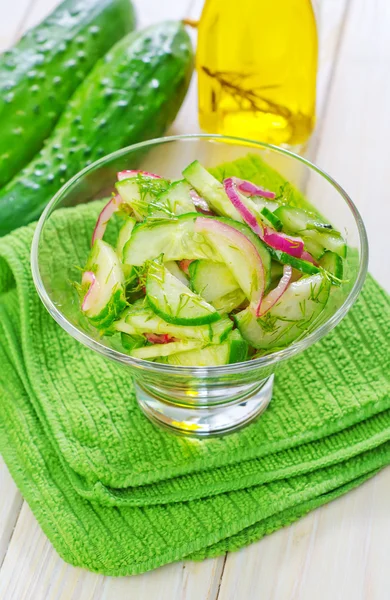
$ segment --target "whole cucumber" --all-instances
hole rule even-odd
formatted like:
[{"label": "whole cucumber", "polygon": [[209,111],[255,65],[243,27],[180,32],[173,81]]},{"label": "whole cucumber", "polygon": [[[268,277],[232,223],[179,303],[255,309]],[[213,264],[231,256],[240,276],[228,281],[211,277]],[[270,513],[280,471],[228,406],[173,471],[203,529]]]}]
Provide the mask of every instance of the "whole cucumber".
[{"label": "whole cucumber", "polygon": [[34,157],[53,128],[69,99],[96,62],[120,39],[135,28],[135,16],[130,0],[65,0],[46,20],[30,31],[10,50],[0,56],[0,188],[4,185]]},{"label": "whole cucumber", "polygon": [[85,166],[105,155],[133,143],[160,136],[176,116],[186,93],[193,71],[193,53],[190,39],[181,22],[168,21],[130,34],[115,45],[104,58],[99,61],[75,93],[46,144],[30,164],[0,192],[0,235],[4,235],[16,227],[27,224],[38,217],[48,202],[63,184]]}]

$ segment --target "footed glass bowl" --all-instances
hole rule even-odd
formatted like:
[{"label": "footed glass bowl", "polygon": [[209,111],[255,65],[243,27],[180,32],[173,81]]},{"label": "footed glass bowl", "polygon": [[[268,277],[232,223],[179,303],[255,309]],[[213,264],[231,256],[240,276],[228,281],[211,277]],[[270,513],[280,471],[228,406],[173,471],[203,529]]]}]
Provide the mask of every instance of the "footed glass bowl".
[{"label": "footed glass bowl", "polygon": [[[78,341],[109,359],[121,363],[135,383],[136,396],[142,410],[154,422],[167,427],[172,431],[198,436],[228,433],[252,421],[266,408],[272,398],[274,369],[319,340],[338,324],[356,300],[365,279],[368,256],[367,238],[362,220],[355,206],[344,190],[328,175],[306,160],[285,150],[244,139],[209,135],[187,135],[157,139],[137,144],[114,153],[88,166],[63,186],[44,211],[37,226],[32,246],[32,274],[40,298],[57,323]],[[317,211],[345,235],[349,249],[346,277],[349,281],[340,288],[332,285],[332,299],[314,330],[288,347],[268,355],[242,363],[216,367],[188,367],[167,365],[135,359],[122,352],[115,336],[102,338],[88,323],[81,313],[79,297],[71,281],[80,281],[82,275],[74,263],[73,238],[68,230],[62,232],[59,242],[64,249],[69,249],[69,261],[57,265],[53,260],[47,241],[53,233],[53,217],[57,211],[109,196],[113,190],[117,171],[138,168],[174,179],[180,178],[183,168],[196,159],[209,168],[244,157],[249,153],[255,154],[275,169],[304,194]],[[90,229],[86,235],[84,256],[79,264],[84,266],[89,251]]]}]

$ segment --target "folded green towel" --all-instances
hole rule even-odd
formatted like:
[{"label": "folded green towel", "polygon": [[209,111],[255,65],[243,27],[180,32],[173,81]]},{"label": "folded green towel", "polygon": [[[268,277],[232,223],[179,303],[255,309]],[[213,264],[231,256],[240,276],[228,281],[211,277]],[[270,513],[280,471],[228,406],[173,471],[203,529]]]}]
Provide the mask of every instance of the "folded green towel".
[{"label": "folded green towel", "polygon": [[[360,483],[390,461],[390,400],[389,363],[390,305],[388,295],[369,277],[357,305],[331,335],[280,368],[277,375],[274,397],[269,408],[256,422],[234,435],[201,441],[174,436],[153,426],[138,410],[128,372],[80,345],[57,326],[41,304],[34,290],[29,265],[29,252],[33,230],[32,225],[0,240],[0,358],[1,412],[0,449],[20,489],[58,552],[70,563],[108,574],[137,573],[183,557],[200,558],[238,548],[291,521]],[[66,259],[60,239],[71,231],[75,244],[74,264],[82,264],[97,208],[91,205],[60,211],[53,220],[53,266]]]}]

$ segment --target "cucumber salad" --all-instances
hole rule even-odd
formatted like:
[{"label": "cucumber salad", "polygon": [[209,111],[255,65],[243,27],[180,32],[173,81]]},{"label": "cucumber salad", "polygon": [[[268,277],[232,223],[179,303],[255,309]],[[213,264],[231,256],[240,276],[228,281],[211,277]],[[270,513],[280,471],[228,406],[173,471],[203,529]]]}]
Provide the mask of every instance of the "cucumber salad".
[{"label": "cucumber salad", "polygon": [[[174,365],[211,366],[241,362],[276,351],[303,337],[317,326],[333,291],[343,284],[343,265],[346,254],[346,244],[341,234],[314,213],[292,205],[279,190],[269,190],[237,177],[227,177],[221,182],[196,160],[183,170],[183,180],[172,181],[148,172],[131,170],[118,173],[116,192],[100,213],[92,237],[92,248],[83,272],[81,283],[81,312],[102,335],[119,335],[123,352],[135,358]],[[104,241],[107,225],[116,220],[115,244]]]}]

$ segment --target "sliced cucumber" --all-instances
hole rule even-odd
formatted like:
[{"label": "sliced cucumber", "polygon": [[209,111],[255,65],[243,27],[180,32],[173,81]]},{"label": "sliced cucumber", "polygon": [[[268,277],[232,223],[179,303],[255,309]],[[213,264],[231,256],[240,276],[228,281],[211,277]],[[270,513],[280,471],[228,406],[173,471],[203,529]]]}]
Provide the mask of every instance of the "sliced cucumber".
[{"label": "sliced cucumber", "polygon": [[184,352],[182,352],[158,359],[158,361],[167,364],[181,366],[197,366],[201,367],[218,366],[228,364],[230,351],[230,345],[227,341],[218,345],[210,345],[203,348]]},{"label": "sliced cucumber", "polygon": [[326,271],[332,275],[335,279],[332,278],[331,280],[334,285],[341,285],[344,270],[343,265],[343,259],[339,255],[335,253],[330,251],[326,251],[320,260],[319,265]]},{"label": "sliced cucumber", "polygon": [[303,277],[295,282],[291,283],[280,299],[262,318],[258,319],[247,309],[235,315],[234,319],[243,337],[256,349],[272,349],[276,347],[283,347],[306,334],[313,327],[329,298],[330,284],[326,277],[319,274],[308,277]]},{"label": "sliced cucumber", "polygon": [[132,335],[130,335],[125,333],[121,333],[121,341],[124,348],[129,351],[132,351],[133,349],[142,347],[146,345],[146,338],[142,336]]},{"label": "sliced cucumber", "polygon": [[207,202],[212,210],[214,210],[217,214],[228,217],[235,220],[242,221],[240,214],[230,201],[226,193],[223,185],[215,178],[196,160],[186,167],[182,173],[185,178],[189,183]]},{"label": "sliced cucumber", "polygon": [[198,350],[202,347],[202,342],[194,341],[178,341],[176,342],[171,342],[164,344],[154,344],[142,347],[135,348],[131,350],[130,355],[136,358],[147,360],[150,359],[154,359],[160,357],[164,357],[183,352]]},{"label": "sliced cucumber", "polygon": [[193,340],[199,340],[205,343],[212,343],[217,344],[222,342],[231,330],[233,326],[232,321],[227,317],[223,317],[218,321],[209,325],[185,326],[170,324],[154,313],[152,309],[144,305],[144,301],[138,301],[122,315],[121,319],[115,322],[114,326],[116,330],[131,335],[142,335],[146,333],[164,334],[168,334],[180,340],[192,339]]},{"label": "sliced cucumber", "polygon": [[199,295],[193,292],[177,278],[168,271],[160,260],[156,259],[149,264],[146,281],[146,296],[149,304],[156,314],[169,323],[180,325],[202,325],[215,322],[221,318],[217,311]]},{"label": "sliced cucumber", "polygon": [[117,242],[116,251],[118,257],[122,262],[123,258],[123,250],[126,244],[129,240],[131,236],[134,227],[137,221],[129,216],[126,221],[119,231]]},{"label": "sliced cucumber", "polygon": [[196,260],[189,265],[190,283],[192,289],[203,297],[207,302],[211,302],[236,290],[239,286],[230,269],[224,263],[220,263],[207,260]]},{"label": "sliced cucumber", "polygon": [[271,211],[270,211],[266,206],[261,209],[260,213],[261,217],[265,219],[267,223],[277,231],[281,231],[283,227],[283,225],[279,218]]},{"label": "sliced cucumber", "polygon": [[221,315],[229,313],[242,305],[246,299],[244,292],[238,288],[225,295],[215,299],[212,303],[213,306]]},{"label": "sliced cucumber", "polygon": [[107,243],[98,238],[95,242],[88,258],[85,270],[94,274],[95,279],[84,298],[82,309],[85,314],[94,325],[99,328],[107,328],[115,320],[126,306],[125,293],[125,279],[120,262],[113,248]]},{"label": "sliced cucumber", "polygon": [[[135,266],[141,266],[147,261],[163,254],[166,261],[189,259],[207,259],[217,262],[225,262],[220,253],[218,241],[195,231],[195,222],[198,218],[211,219],[224,223],[244,234],[255,247],[263,262],[265,281],[267,286],[270,279],[270,272],[271,258],[269,250],[265,245],[252,231],[246,224],[219,217],[200,217],[198,213],[189,213],[170,220],[166,220],[159,222],[147,222],[137,225],[134,229],[130,239],[124,249],[124,263]],[[241,259],[237,265],[237,269],[241,273],[247,262],[247,256],[243,259],[241,254]]]},{"label": "sliced cucumber", "polygon": [[205,367],[214,366],[219,366],[227,364],[241,362],[246,360],[248,353],[248,345],[237,330],[230,333],[225,342],[219,345],[209,345],[200,349],[196,349],[191,351],[177,353],[157,360],[166,364],[188,366],[201,366]]},{"label": "sliced cucumber", "polygon": [[325,251],[328,250],[333,252],[344,258],[346,257],[347,247],[345,240],[339,233],[334,230],[322,233],[315,229],[306,231],[301,236],[308,251],[312,253],[315,258],[320,258]]},{"label": "sliced cucumber", "polygon": [[249,347],[247,341],[243,338],[238,329],[237,329],[229,333],[227,340],[230,345],[229,354],[229,358],[228,360],[229,364],[243,362],[247,360]]},{"label": "sliced cucumber", "polygon": [[320,269],[315,265],[307,261],[294,257],[289,254],[282,251],[278,250],[268,247],[268,250],[272,258],[273,259],[283,264],[288,264],[305,274],[311,275],[319,273]]},{"label": "sliced cucumber", "polygon": [[177,215],[195,212],[195,207],[190,195],[191,186],[184,180],[172,182],[167,190],[158,195],[156,199],[149,204],[148,211],[148,218],[171,218]]},{"label": "sliced cucumber", "polygon": [[283,205],[278,207],[275,211],[275,216],[279,219],[283,226],[286,232],[293,234],[299,234],[307,229],[310,222],[313,222],[314,217],[303,209],[295,208],[287,205]]},{"label": "sliced cucumber", "polygon": [[218,256],[213,245],[204,236],[195,233],[194,226],[195,220],[199,217],[198,213],[194,213],[180,216],[174,219],[157,222],[147,221],[136,226],[129,241],[124,250],[124,263],[136,266],[140,266],[164,253],[164,261],[173,261],[185,259],[199,259],[204,258],[212,260],[218,260]]},{"label": "sliced cucumber", "polygon": [[165,266],[170,272],[173,275],[183,283],[184,285],[189,286],[189,280],[185,273],[182,270],[175,261],[166,261]]},{"label": "sliced cucumber", "polygon": [[271,260],[271,282],[274,283],[274,282],[279,281],[283,274],[283,265],[275,260]]},{"label": "sliced cucumber", "polygon": [[320,258],[325,250],[330,250],[338,254],[342,257],[346,257],[346,245],[344,240],[340,233],[334,229],[330,224],[321,222],[319,218],[309,213],[304,210],[287,206],[281,206],[273,213],[283,223],[283,228],[287,233],[298,234],[301,236],[305,244],[305,248],[316,258]]},{"label": "sliced cucumber", "polygon": [[154,201],[159,194],[168,188],[169,183],[166,179],[151,177],[139,173],[132,177],[116,182],[116,188],[123,201],[131,207],[133,211],[137,221],[142,221],[148,214],[149,204]]}]

